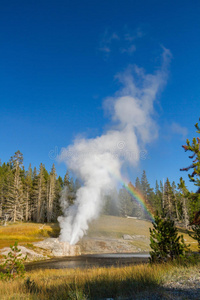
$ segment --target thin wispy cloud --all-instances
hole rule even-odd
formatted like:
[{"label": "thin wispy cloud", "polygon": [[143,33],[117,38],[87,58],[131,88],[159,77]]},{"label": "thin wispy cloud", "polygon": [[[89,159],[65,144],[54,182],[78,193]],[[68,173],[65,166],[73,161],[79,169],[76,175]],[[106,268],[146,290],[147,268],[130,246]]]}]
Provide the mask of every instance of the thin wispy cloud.
[{"label": "thin wispy cloud", "polygon": [[130,55],[136,51],[136,46],[135,45],[131,45],[131,46],[127,48],[123,48],[119,51],[122,53],[126,53],[130,54]]},{"label": "thin wispy cloud", "polygon": [[132,42],[138,38],[140,38],[144,36],[145,34],[139,26],[138,28],[137,28],[133,31],[129,30],[131,29],[126,28],[126,31],[124,35],[124,40],[131,42]]},{"label": "thin wispy cloud", "polygon": [[99,48],[99,50],[105,53],[110,53],[111,51],[111,50],[108,46],[104,46],[104,47]]},{"label": "thin wispy cloud", "polygon": [[179,124],[175,122],[173,122],[170,127],[171,133],[173,134],[180,135],[182,139],[186,139],[186,138],[188,134],[188,129],[185,127],[183,127]]},{"label": "thin wispy cloud", "polygon": [[126,27],[125,26],[124,32],[120,34],[116,32],[110,32],[106,29],[100,41],[100,44],[98,49],[102,52],[108,57],[112,51],[117,50],[120,54],[124,54],[131,55],[136,51],[136,47],[135,43],[138,38],[142,38],[145,34],[144,33],[139,27],[132,31]]},{"label": "thin wispy cloud", "polygon": [[119,41],[120,38],[119,37],[115,32],[111,33],[107,32],[109,31],[107,29],[104,33],[103,37],[100,42],[100,45],[99,50],[103,52],[108,54],[109,53],[111,52],[111,45],[113,41]]},{"label": "thin wispy cloud", "polygon": [[173,139],[186,140],[188,135],[188,129],[185,127],[180,125],[179,123],[175,122],[166,122],[163,126],[161,134],[163,138],[169,142],[170,141]]}]

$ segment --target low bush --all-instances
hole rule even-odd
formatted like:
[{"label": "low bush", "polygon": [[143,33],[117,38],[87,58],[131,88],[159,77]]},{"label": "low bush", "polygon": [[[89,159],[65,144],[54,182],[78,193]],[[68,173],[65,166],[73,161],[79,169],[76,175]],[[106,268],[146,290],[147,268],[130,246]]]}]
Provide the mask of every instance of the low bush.
[{"label": "low bush", "polygon": [[5,280],[16,279],[14,278],[20,277],[24,277],[25,272],[24,261],[25,261],[27,257],[22,258],[22,254],[20,248],[19,250],[18,245],[16,241],[15,244],[12,246],[10,246],[11,250],[7,255],[3,255],[4,259],[5,259],[4,263],[0,265],[0,267],[2,270],[2,272],[0,272],[0,279]]},{"label": "low bush", "polygon": [[186,258],[186,254],[189,250],[189,245],[187,246],[184,241],[183,235],[178,236],[178,230],[175,226],[174,221],[167,217],[163,216],[159,216],[157,212],[154,222],[152,230],[150,227],[150,246],[153,251],[150,251],[150,263],[160,262],[161,263],[175,260],[180,259],[184,260]]}]

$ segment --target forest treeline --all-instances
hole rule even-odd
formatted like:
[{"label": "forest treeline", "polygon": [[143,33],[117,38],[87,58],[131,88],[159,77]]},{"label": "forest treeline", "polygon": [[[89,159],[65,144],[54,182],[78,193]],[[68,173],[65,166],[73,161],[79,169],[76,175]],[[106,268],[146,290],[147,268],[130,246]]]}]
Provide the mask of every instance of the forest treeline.
[{"label": "forest treeline", "polygon": [[[159,215],[164,214],[177,223],[181,224],[187,228],[190,222],[193,218],[196,211],[199,210],[199,203],[196,199],[196,193],[189,192],[185,185],[184,179],[180,178],[180,182],[177,184],[173,181],[171,184],[168,177],[165,182],[160,181],[156,180],[154,189],[151,187],[148,181],[145,170],[143,172],[140,180],[137,176],[134,184],[131,184],[137,192],[141,194],[144,200],[145,206],[141,205],[137,199],[125,188],[120,189],[117,196],[117,191],[113,191],[113,195],[106,196],[107,198],[107,202],[104,208],[104,213],[106,214],[136,217],[142,219],[150,219],[150,215],[144,207],[149,207],[152,214],[156,214],[157,211]],[[118,202],[115,201],[116,197],[118,197]],[[118,206],[115,204],[118,203]]]},{"label": "forest treeline", "polygon": [[69,175],[67,171],[64,177],[65,178],[57,177],[55,166],[53,163],[50,173],[46,170],[45,165],[41,163],[38,171],[35,166],[32,170],[31,163],[26,171],[23,165],[23,154],[18,150],[11,158],[8,163],[1,163],[0,168],[0,218],[4,221],[26,221],[26,222],[30,221],[43,223],[44,222],[53,222],[57,221],[57,217],[61,215],[62,211],[60,203],[60,194],[64,187],[68,190],[67,196],[67,200],[71,205],[75,198],[76,190],[81,186],[77,179],[75,182]]},{"label": "forest treeline", "polygon": [[[55,165],[53,164],[50,172],[46,171],[45,165],[41,163],[38,170],[30,166],[26,171],[23,165],[23,155],[19,150],[10,158],[9,162],[0,164],[0,218],[3,222],[10,221],[14,222],[18,221],[46,222],[56,222],[58,217],[63,214],[63,202],[60,203],[61,190],[66,192],[63,195],[66,202],[64,206],[73,204],[74,202],[77,189],[81,187],[81,183],[77,179],[75,180],[70,176],[68,170],[63,178],[56,175]],[[182,178],[178,184],[174,182],[170,183],[168,177],[165,182],[156,181],[154,189],[150,185],[144,170],[140,180],[138,176],[132,185],[143,197],[146,203],[148,203],[153,213],[157,211],[161,214],[163,211],[172,219],[182,224],[187,227],[194,214],[197,209],[197,204],[192,197],[188,197],[188,193],[191,195],[188,191]],[[143,219],[150,219],[149,215],[144,207],[129,193],[124,186],[119,191],[113,190],[107,195],[101,196],[104,203],[103,213],[108,215],[137,217]]]}]

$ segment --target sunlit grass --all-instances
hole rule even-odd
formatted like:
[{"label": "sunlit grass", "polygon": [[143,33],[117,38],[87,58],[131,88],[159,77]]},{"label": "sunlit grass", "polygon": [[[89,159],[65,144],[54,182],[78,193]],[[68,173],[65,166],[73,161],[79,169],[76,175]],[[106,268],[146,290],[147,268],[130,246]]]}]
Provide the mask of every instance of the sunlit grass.
[{"label": "sunlit grass", "polygon": [[47,237],[54,236],[58,235],[59,230],[59,226],[56,224],[49,224],[47,225],[35,223],[17,223],[13,224],[9,224],[6,226],[0,226],[0,248],[7,247],[14,243],[16,240],[20,245],[24,245],[28,242],[32,242],[44,239],[44,237]]},{"label": "sunlit grass", "polygon": [[[72,299],[97,299],[122,297],[128,297],[134,299],[138,294],[145,293],[144,299],[149,295],[154,294],[157,290],[162,300],[162,285],[167,280],[174,280],[178,277],[184,279],[195,267],[198,273],[200,265],[192,267],[177,266],[172,264],[159,265],[153,266],[146,264],[119,268],[97,268],[86,270],[74,270],[68,269],[60,270],[43,270],[27,272],[25,279],[20,279],[15,281],[7,282],[0,281],[0,299],[4,300],[13,299],[29,299],[34,300],[39,299],[43,300]],[[89,236],[98,235],[102,236],[122,238],[122,234],[138,235],[142,235],[149,239],[149,228],[152,224],[147,221],[121,218],[106,216],[102,216],[100,219],[95,221],[90,228]],[[8,246],[18,240],[19,244],[31,244],[31,242],[46,237],[58,235],[59,229],[58,224],[52,224],[48,225],[29,223],[19,223],[0,227],[0,247]],[[191,242],[191,248],[197,250],[196,244],[194,244],[194,240],[184,232],[183,234],[187,244]],[[135,245],[145,251],[145,243],[143,246],[143,241],[139,239],[130,241]]]},{"label": "sunlit grass", "polygon": [[[119,268],[113,268],[108,269],[102,268],[98,269],[80,270],[43,270],[30,272],[25,276],[30,278],[28,279],[11,282],[0,282],[0,299],[85,299],[93,299],[106,298],[120,296],[133,296],[141,291],[150,289],[151,291],[162,283],[162,276],[164,269],[153,266],[145,265],[131,267]],[[19,294],[23,298],[17,298]]]},{"label": "sunlit grass", "polygon": [[[107,237],[116,238],[122,238],[125,233],[132,236],[143,236],[147,239],[142,238],[131,240],[131,244],[136,247],[141,249],[143,251],[150,251],[150,245],[149,247],[150,239],[149,241],[150,235],[149,230],[150,226],[152,229],[152,224],[150,221],[133,219],[129,218],[124,218],[120,217],[110,216],[103,215],[98,219],[92,222],[89,229],[87,236],[90,237],[98,237],[96,236],[102,237],[109,238]],[[197,242],[188,235],[184,229],[180,229],[179,234],[183,236],[185,240],[186,244],[190,244],[190,249],[193,251],[198,251],[198,246]]]},{"label": "sunlit grass", "polygon": [[149,236],[149,228],[152,225],[150,221],[132,219],[119,217],[112,216],[108,216],[104,215],[105,216],[102,216],[98,219],[92,222],[92,223],[89,229],[88,236],[92,236],[98,234],[98,233],[102,235],[108,235],[108,234],[114,237],[121,238],[123,234],[138,235],[142,235]]},{"label": "sunlit grass", "polygon": [[200,264],[183,266],[168,263],[170,264],[158,265],[148,265],[150,264],[131,266],[119,268],[115,267],[108,268],[96,268],[84,270],[78,269],[74,270],[70,269],[52,270],[38,270],[27,272],[25,279],[21,279],[17,281],[6,282],[0,281],[0,299],[35,299],[48,300],[69,299],[100,299],[121,297],[122,300],[125,297],[129,297],[129,299],[137,299],[137,295],[145,295],[144,299],[149,295],[159,294],[161,300],[164,292],[163,288],[163,284],[168,281],[180,279],[185,279],[186,280],[193,274],[199,270]]},{"label": "sunlit grass", "polygon": [[[112,238],[119,239],[123,238],[123,234],[128,234],[134,236],[143,236],[146,238],[139,238],[129,241],[134,247],[139,248],[143,251],[150,251],[149,242],[149,229],[152,225],[150,221],[132,219],[110,216],[102,216],[96,220],[91,223],[87,236],[90,237]],[[55,223],[50,224],[26,223],[18,223],[14,224],[9,224],[6,226],[0,226],[0,248],[7,247],[15,243],[13,242],[18,241],[19,245],[25,245],[32,242],[41,240],[47,237],[55,237],[59,235],[59,225]],[[186,243],[191,245],[191,251],[198,251],[197,242],[193,239],[187,234],[181,230],[180,234],[183,234]]]}]

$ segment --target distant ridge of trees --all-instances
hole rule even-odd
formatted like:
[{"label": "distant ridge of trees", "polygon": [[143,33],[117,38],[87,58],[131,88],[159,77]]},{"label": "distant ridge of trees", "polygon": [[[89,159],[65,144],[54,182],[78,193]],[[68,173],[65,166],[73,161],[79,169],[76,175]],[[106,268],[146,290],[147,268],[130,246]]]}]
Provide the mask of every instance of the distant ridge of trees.
[{"label": "distant ridge of trees", "polygon": [[[31,163],[26,171],[23,165],[23,154],[18,150],[10,159],[7,163],[0,163],[0,218],[3,222],[10,221],[14,222],[18,221],[35,222],[56,222],[58,216],[62,215],[62,205],[60,201],[61,190],[68,191],[63,195],[68,205],[73,205],[77,189],[81,186],[80,182],[71,178],[68,170],[63,178],[57,175],[54,163],[49,173],[43,163],[40,164],[39,169],[32,168]],[[196,207],[192,198],[188,197],[188,191],[182,178],[180,178],[180,182],[176,185],[175,182],[170,183],[168,177],[164,184],[156,179],[155,188],[151,187],[148,181],[147,176],[145,171],[143,171],[141,178],[137,177],[133,185],[136,190],[142,194],[152,208],[152,211],[156,211],[160,214],[164,212],[173,220],[178,223],[182,224],[187,228],[194,214]],[[143,207],[138,202],[123,186],[119,191],[114,190],[108,195],[102,196],[104,203],[103,213],[105,214],[125,217],[127,216],[136,217],[142,219],[150,219],[149,215]]]},{"label": "distant ridge of trees", "polygon": [[18,221],[49,222],[55,222],[58,216],[62,214],[62,212],[59,200],[61,191],[65,186],[69,191],[68,195],[66,194],[67,200],[72,204],[75,197],[76,190],[80,183],[79,183],[69,176],[69,172],[67,171],[63,179],[59,176],[57,178],[55,166],[53,163],[50,173],[46,170],[44,165],[41,163],[38,171],[34,166],[33,170],[30,163],[28,170],[25,170],[23,163],[23,154],[18,150],[11,158],[8,163],[0,163],[0,219],[5,222],[10,221],[14,222]]},{"label": "distant ridge of trees", "polygon": [[[147,176],[145,171],[143,171],[141,178],[137,177],[134,184],[132,184],[137,191],[141,193],[146,200],[147,200],[153,211],[158,211],[159,215],[165,213],[167,217],[179,224],[187,228],[189,224],[189,222],[192,218],[194,213],[192,203],[187,197],[188,191],[182,178],[181,178],[179,183],[176,185],[174,181],[171,184],[168,177],[164,183],[164,184],[160,181],[159,183],[156,179],[155,188],[151,187],[148,181]],[[136,217],[140,219],[147,219],[152,220],[147,212],[138,202],[126,189],[122,187],[119,192],[115,191],[107,198],[107,202],[104,209],[104,214],[118,215],[123,217],[127,216]],[[118,201],[114,201],[116,197],[118,197]]]}]

